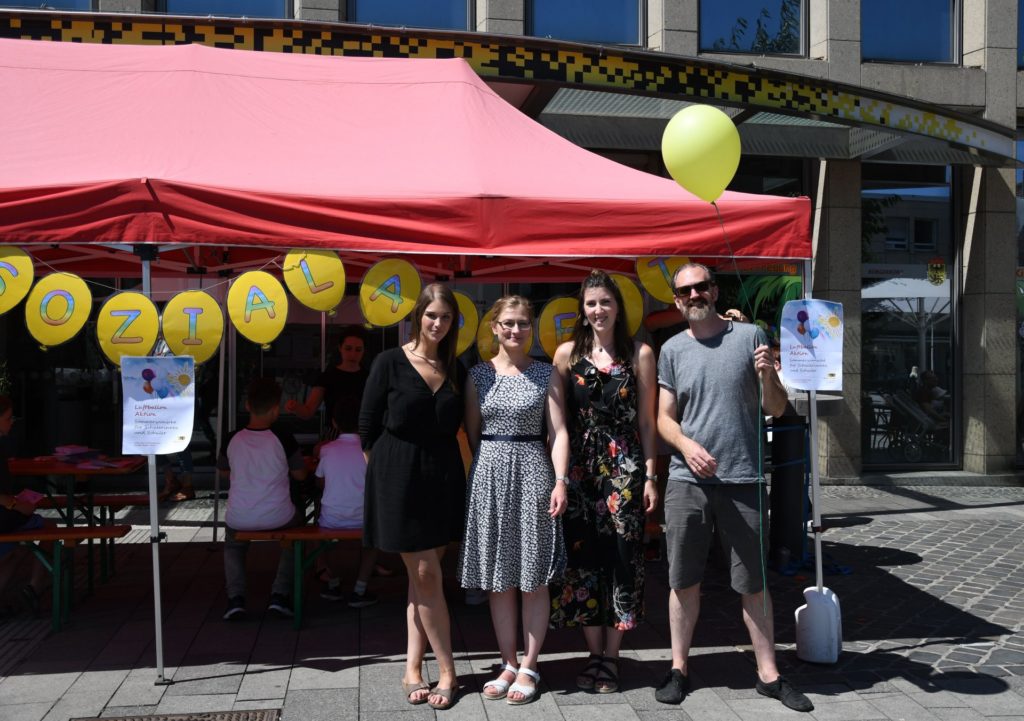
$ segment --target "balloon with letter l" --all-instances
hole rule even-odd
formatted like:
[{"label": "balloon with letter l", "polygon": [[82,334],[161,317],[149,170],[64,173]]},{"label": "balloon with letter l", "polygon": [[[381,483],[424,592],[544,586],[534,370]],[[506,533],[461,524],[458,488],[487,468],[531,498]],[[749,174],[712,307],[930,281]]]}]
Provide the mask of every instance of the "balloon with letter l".
[{"label": "balloon with letter l", "polygon": [[336,252],[329,250],[292,250],[286,255],[283,273],[284,280],[288,288],[300,303],[312,309],[333,314],[344,295],[346,278],[343,264]]},{"label": "balloon with letter l", "polygon": [[684,188],[701,199],[712,203],[719,197],[731,181],[737,170],[741,153],[740,137],[735,124],[724,112],[712,106],[704,105],[691,105],[677,112],[667,124],[662,137],[662,155],[666,168],[673,179]]}]

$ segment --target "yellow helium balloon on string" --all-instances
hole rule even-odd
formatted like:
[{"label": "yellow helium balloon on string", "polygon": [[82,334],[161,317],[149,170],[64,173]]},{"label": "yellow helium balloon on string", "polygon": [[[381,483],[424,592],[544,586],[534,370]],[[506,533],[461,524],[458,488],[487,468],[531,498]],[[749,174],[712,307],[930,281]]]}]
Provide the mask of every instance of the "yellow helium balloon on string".
[{"label": "yellow helium balloon on string", "polygon": [[454,295],[458,304],[459,316],[457,328],[458,334],[456,345],[456,355],[460,355],[471,346],[476,338],[477,329],[479,324],[479,314],[475,304],[471,298],[462,292],[454,291]]},{"label": "yellow helium balloon on string", "polygon": [[14,246],[0,246],[0,316],[16,306],[30,291],[34,278],[34,269],[31,257],[21,249]]},{"label": "yellow helium balloon on string", "polygon": [[609,275],[622,295],[624,307],[620,312],[625,312],[628,331],[631,336],[635,335],[640,328],[644,314],[644,303],[642,294],[636,284],[627,276],[620,274],[614,273]]},{"label": "yellow helium balloon on string", "polygon": [[372,326],[385,327],[394,325],[402,320],[411,312],[422,287],[422,282],[416,268],[407,261],[399,259],[385,259],[377,263],[368,270],[363,279],[360,288],[360,307],[365,318]]},{"label": "yellow helium balloon on string", "polygon": [[576,319],[579,313],[579,303],[576,297],[558,297],[548,302],[541,311],[537,325],[542,348],[549,357],[553,357],[558,346],[562,343],[573,339],[573,332]]},{"label": "yellow helium balloon on string", "polygon": [[108,360],[119,367],[123,356],[148,356],[157,342],[159,327],[159,314],[153,302],[141,293],[129,291],[114,294],[104,302],[98,313],[96,327],[97,338],[101,350]]},{"label": "yellow helium balloon on string", "polygon": [[197,365],[210,359],[218,351],[224,330],[224,316],[220,304],[206,291],[193,290],[180,292],[172,297],[165,305],[161,320],[163,337],[173,355],[191,355]]},{"label": "yellow helium balloon on string", "polygon": [[89,288],[79,276],[67,273],[57,272],[42,278],[31,290],[25,306],[26,322],[27,328],[34,339],[39,342],[43,349],[59,345],[73,338],[82,328],[88,319],[92,308],[92,297]]},{"label": "yellow helium balloon on string", "polygon": [[344,296],[346,278],[343,264],[336,252],[328,250],[292,250],[286,256],[283,268],[283,278],[290,292],[302,304],[312,309],[334,315],[336,307],[340,304]]},{"label": "yellow helium balloon on string", "polygon": [[665,166],[672,178],[680,185],[694,195],[708,202],[714,202],[722,193],[735,175],[741,155],[741,146],[739,134],[733,121],[721,110],[709,105],[691,105],[677,112],[667,124],[662,137],[662,155]]},{"label": "yellow helium balloon on string", "polygon": [[284,288],[278,280],[265,271],[250,271],[239,276],[232,284],[227,297],[228,314],[236,329],[245,337],[255,343],[263,345],[264,349],[282,332],[288,316],[288,299]]}]

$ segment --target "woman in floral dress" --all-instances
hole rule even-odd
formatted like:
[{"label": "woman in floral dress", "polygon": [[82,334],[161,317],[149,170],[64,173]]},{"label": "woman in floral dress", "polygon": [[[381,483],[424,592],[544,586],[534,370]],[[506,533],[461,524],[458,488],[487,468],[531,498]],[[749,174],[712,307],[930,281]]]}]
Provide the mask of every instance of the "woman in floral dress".
[{"label": "woman in floral dress", "polygon": [[562,383],[566,422],[569,428],[571,458],[568,482],[568,507],[563,522],[568,559],[562,585],[552,584],[552,627],[582,626],[590,657],[576,680],[579,688],[607,694],[618,690],[618,659],[623,633],[637,626],[643,617],[645,516],[657,506],[655,454],[657,374],[653,351],[645,344],[633,341],[628,332],[621,294],[613,280],[603,271],[593,270],[583,282],[573,340],[557,347],[553,365]]}]

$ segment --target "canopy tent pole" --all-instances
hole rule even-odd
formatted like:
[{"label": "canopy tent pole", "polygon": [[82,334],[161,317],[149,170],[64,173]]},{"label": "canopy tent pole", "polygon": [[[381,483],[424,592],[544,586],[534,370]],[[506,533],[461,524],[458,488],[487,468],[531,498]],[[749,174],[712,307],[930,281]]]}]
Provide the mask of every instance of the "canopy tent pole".
[{"label": "canopy tent pole", "polygon": [[222,333],[220,344],[218,363],[218,377],[217,422],[215,434],[215,442],[213,462],[214,470],[213,495],[213,513],[212,542],[216,543],[218,539],[220,484],[220,474],[218,465],[222,444],[224,425],[223,421],[224,415],[224,401],[225,341],[226,334]]},{"label": "canopy tent pole", "polygon": [[[165,679],[162,631],[161,585],[159,547],[162,535],[159,529],[156,455],[148,454],[148,485],[150,520],[150,541],[152,552],[154,607],[155,649],[157,668],[157,679],[154,685],[168,685],[174,682]],[[134,249],[141,259],[143,294],[152,300],[151,275],[150,263],[152,259],[157,256],[158,250],[156,246],[138,245]]]}]

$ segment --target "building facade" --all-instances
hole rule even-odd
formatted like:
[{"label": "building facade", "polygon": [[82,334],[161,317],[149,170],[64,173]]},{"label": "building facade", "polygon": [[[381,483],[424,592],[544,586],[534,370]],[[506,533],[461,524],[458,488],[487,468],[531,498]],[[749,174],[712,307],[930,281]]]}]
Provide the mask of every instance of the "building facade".
[{"label": "building facade", "polygon": [[[669,117],[688,101],[716,102],[733,115],[743,138],[744,158],[732,188],[749,192],[809,195],[815,206],[813,295],[843,303],[846,325],[843,398],[835,412],[823,417],[818,451],[822,476],[843,480],[879,472],[942,471],[1009,476],[1024,460],[1022,353],[1024,333],[1021,183],[1013,161],[1024,96],[1024,3],[1017,0],[551,0],[50,0],[48,7],[98,15],[125,14],[141,26],[162,16],[227,17],[217,25],[245,27],[239,16],[276,19],[284,39],[255,49],[278,49],[310,51],[310,36],[339,22],[407,29],[409,38],[430,38],[432,30],[472,32],[498,50],[497,70],[478,70],[503,97],[571,141],[637,168],[661,174],[660,133]],[[684,96],[649,79],[627,88],[608,75],[660,58],[684,69],[689,61],[713,87]],[[594,63],[544,80],[536,66],[545,53],[571,52],[583,42],[597,57],[625,53],[622,65]],[[825,92],[852,98],[850,112],[823,109]],[[894,122],[893,95],[920,121],[913,127]],[[196,37],[164,28],[161,42],[193,42]],[[219,27],[221,44],[246,46],[239,33],[226,41]],[[785,103],[772,94],[773,86],[793,93]],[[104,19],[98,33],[117,34]],[[548,38],[542,44],[523,44],[524,38]],[[986,133],[998,143],[972,142]],[[415,57],[416,42],[400,51]],[[15,11],[17,4],[0,1],[0,8]]]}]

